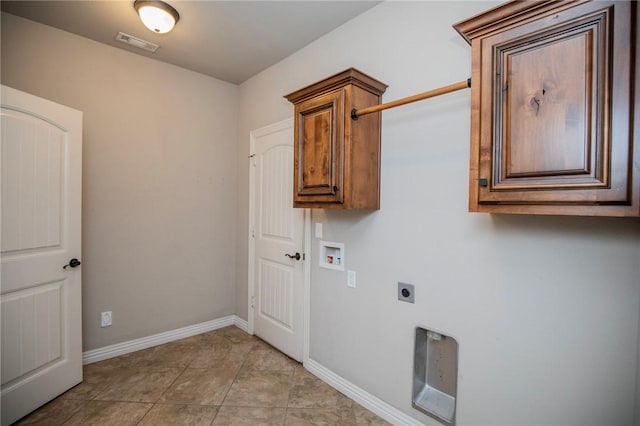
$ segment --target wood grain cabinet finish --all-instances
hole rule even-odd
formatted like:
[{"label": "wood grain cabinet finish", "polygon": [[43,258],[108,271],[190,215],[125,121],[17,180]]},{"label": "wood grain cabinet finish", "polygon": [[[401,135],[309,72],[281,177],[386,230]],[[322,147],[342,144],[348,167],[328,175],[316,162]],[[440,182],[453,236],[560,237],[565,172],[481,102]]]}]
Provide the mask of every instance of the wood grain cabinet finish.
[{"label": "wood grain cabinet finish", "polygon": [[290,94],[285,97],[294,104],[294,178],[293,207],[351,209],[380,209],[380,113],[367,115],[356,120],[351,120],[351,110],[379,104],[386,85],[352,68]]},{"label": "wood grain cabinet finish", "polygon": [[470,211],[505,213],[621,216],[640,216],[640,144],[633,128],[639,114],[635,109],[638,89],[636,27],[639,11],[635,1],[570,1],[510,2],[454,26],[472,45]]}]

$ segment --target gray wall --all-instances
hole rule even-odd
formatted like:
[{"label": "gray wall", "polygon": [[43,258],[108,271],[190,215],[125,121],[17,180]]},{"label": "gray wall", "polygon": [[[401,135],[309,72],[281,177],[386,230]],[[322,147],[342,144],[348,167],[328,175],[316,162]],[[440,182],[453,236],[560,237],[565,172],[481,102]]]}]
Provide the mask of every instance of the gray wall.
[{"label": "gray wall", "polygon": [[[73,107],[84,112],[83,195],[83,349],[88,350],[234,314],[234,265],[236,190],[234,157],[236,152],[238,92],[237,86],[137,55],[20,18],[2,13],[2,84]],[[113,310],[113,326],[100,329],[100,311]]]},{"label": "gray wall", "polygon": [[[640,286],[640,220],[630,219],[493,215],[467,213],[470,101],[469,90],[383,112],[381,210],[374,212],[313,210],[312,221],[324,224],[324,239],[346,244],[346,268],[357,271],[357,289],[346,288],[346,273],[317,268],[317,239],[312,239],[311,308],[311,358],[410,415],[431,425],[434,421],[411,408],[411,376],[414,327],[421,326],[440,330],[457,338],[460,346],[458,420],[461,425],[632,425],[634,418]],[[281,96],[353,65],[389,85],[384,102],[466,79],[470,72],[470,48],[450,25],[496,5],[488,2],[384,2],[241,85],[238,166],[238,255],[236,313],[247,318],[246,249],[248,192],[248,134],[253,129],[290,117],[294,108]],[[416,303],[412,305],[396,301],[396,285],[399,280],[416,285]]]}]

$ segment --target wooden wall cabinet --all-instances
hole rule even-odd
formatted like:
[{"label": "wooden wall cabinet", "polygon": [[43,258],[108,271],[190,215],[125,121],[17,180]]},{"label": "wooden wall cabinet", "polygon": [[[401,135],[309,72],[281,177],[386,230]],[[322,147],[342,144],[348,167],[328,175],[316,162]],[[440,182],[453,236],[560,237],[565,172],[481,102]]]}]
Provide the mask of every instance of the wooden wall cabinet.
[{"label": "wooden wall cabinet", "polygon": [[351,120],[351,110],[379,104],[387,86],[355,69],[352,68],[285,96],[295,106],[294,133],[294,178],[293,207],[351,209],[379,209],[380,199],[380,112]]},{"label": "wooden wall cabinet", "polygon": [[576,1],[510,2],[453,26],[472,45],[470,211],[502,213],[621,216],[640,216],[640,144],[634,126],[640,117],[637,106],[639,88],[637,40],[638,6],[635,1]]}]

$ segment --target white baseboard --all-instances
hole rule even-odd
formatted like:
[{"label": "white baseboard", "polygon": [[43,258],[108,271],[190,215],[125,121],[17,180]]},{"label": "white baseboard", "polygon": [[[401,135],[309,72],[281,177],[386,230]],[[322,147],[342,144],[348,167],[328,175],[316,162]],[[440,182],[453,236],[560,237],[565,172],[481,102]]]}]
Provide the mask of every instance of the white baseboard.
[{"label": "white baseboard", "polygon": [[337,390],[341,392],[372,412],[394,425],[405,425],[409,426],[420,425],[424,425],[422,423],[371,394],[370,394],[312,359],[308,359],[303,366],[310,372]]},{"label": "white baseboard", "polygon": [[248,333],[248,322],[245,320],[235,315],[234,316],[234,325],[242,330],[247,333]]},{"label": "white baseboard", "polygon": [[83,364],[89,364],[133,352],[155,346],[167,343],[229,326],[234,325],[246,332],[247,330],[247,322],[235,315],[229,315],[229,316],[161,333],[92,350],[83,353]]}]

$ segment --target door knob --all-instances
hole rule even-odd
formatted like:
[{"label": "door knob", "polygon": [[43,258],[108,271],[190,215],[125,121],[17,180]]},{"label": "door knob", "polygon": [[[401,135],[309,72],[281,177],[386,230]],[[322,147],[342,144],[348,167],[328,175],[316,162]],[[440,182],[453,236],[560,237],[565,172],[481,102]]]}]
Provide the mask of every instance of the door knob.
[{"label": "door knob", "polygon": [[78,259],[74,258],[72,258],[67,265],[63,266],[63,269],[65,269],[68,267],[75,268],[80,265],[81,265],[81,263]]},{"label": "door knob", "polygon": [[300,253],[296,252],[295,255],[287,254],[285,254],[285,256],[290,258],[291,259],[300,260],[301,256]]}]

